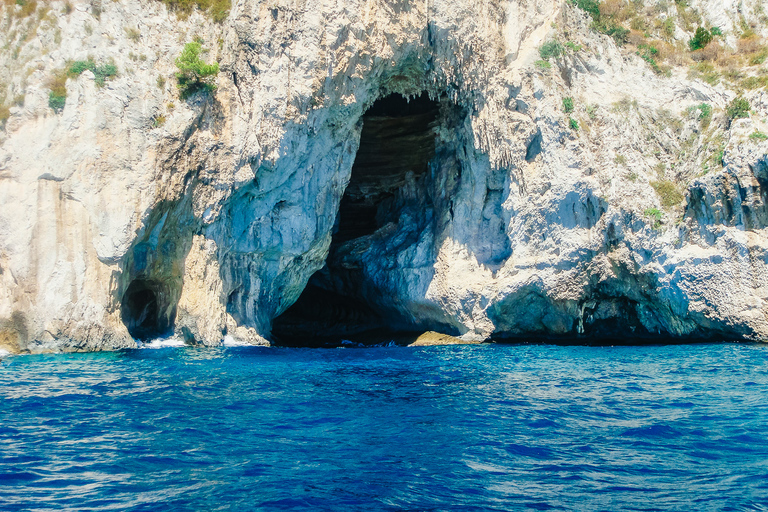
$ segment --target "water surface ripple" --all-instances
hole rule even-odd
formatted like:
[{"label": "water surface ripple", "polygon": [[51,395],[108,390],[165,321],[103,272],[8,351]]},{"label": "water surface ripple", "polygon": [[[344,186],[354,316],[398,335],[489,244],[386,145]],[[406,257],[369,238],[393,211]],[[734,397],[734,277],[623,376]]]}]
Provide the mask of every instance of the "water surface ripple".
[{"label": "water surface ripple", "polygon": [[757,344],[704,344],[639,347],[584,347],[541,345],[342,349],[235,348],[138,350],[114,353],[9,357],[0,364],[0,510],[457,510],[698,510],[768,510],[768,346]]}]

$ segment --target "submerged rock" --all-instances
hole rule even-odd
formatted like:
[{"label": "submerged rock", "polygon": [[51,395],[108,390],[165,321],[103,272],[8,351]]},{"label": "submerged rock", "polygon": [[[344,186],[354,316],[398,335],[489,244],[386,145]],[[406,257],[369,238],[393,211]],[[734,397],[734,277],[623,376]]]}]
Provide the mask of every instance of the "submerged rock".
[{"label": "submerged rock", "polygon": [[[135,340],[174,334],[188,343],[215,345],[226,339],[263,345],[275,337],[317,332],[345,334],[383,328],[406,331],[435,330],[478,341],[492,336],[632,334],[763,339],[768,337],[768,212],[768,142],[749,136],[768,114],[767,93],[749,93],[754,118],[728,124],[716,117],[707,129],[690,112],[703,102],[722,110],[735,94],[678,73],[659,77],[640,57],[622,52],[609,37],[591,31],[589,16],[566,1],[547,0],[394,2],[354,0],[333,4],[309,1],[299,5],[253,1],[234,2],[228,18],[218,25],[195,13],[181,21],[160,2],[107,2],[96,18],[81,1],[70,14],[51,11],[29,39],[0,48],[0,97],[25,90],[24,107],[13,107],[0,141],[0,348],[13,351],[114,349],[135,346]],[[215,91],[180,99],[174,85],[174,59],[194,36],[203,40],[207,59],[221,63]],[[99,87],[90,71],[66,80],[66,103],[60,113],[48,108],[50,79],[71,60],[115,61],[119,73]],[[574,46],[546,66],[537,66],[539,46],[555,37],[572,39]],[[8,5],[0,9],[3,25],[21,29],[33,22]],[[740,15],[732,5],[712,10],[719,21]],[[715,140],[722,142],[722,159],[712,169],[710,152]],[[572,98],[576,110],[565,116],[563,98]]]}]

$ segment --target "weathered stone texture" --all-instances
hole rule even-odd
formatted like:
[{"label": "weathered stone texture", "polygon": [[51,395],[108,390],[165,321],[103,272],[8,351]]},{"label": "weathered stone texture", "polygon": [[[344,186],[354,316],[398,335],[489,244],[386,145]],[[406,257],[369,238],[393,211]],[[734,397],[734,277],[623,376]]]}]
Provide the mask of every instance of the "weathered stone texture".
[{"label": "weathered stone texture", "polygon": [[[67,16],[58,2],[26,41],[15,40],[0,52],[0,83],[9,95],[25,90],[24,107],[14,107],[0,142],[0,347],[15,351],[111,349],[134,346],[125,321],[148,312],[124,309],[129,289],[155,301],[155,313],[191,343],[218,344],[226,335],[261,344],[270,338],[272,321],[297,300],[312,275],[324,266],[342,198],[355,160],[366,109],[391,93],[413,98],[424,92],[439,106],[434,123],[434,154],[425,173],[405,175],[377,232],[348,242],[332,255],[340,268],[354,269],[352,281],[335,278],[334,288],[361,295],[393,327],[443,331],[470,340],[501,336],[629,333],[768,338],[767,144],[747,138],[768,114],[767,93],[749,95],[756,115],[724,131],[724,166],[699,177],[705,144],[700,136],[681,161],[682,144],[701,129],[684,109],[705,101],[722,109],[735,94],[677,74],[669,78],[655,76],[641,59],[624,56],[609,38],[591,32],[585,13],[560,0],[459,1],[455,0],[235,1],[229,18],[219,26],[197,14],[180,21],[155,0],[105,2],[98,20],[90,12],[90,2],[72,0],[75,10]],[[222,63],[216,94],[180,101],[174,87],[174,59],[193,37],[203,37],[209,58]],[[66,61],[89,57],[118,64],[120,75],[100,89],[89,71],[67,81],[67,106],[59,115],[47,107],[47,81]],[[540,44],[563,29],[586,49],[559,59],[548,74],[534,67]],[[663,209],[651,183],[660,179],[676,182],[685,195],[685,203]],[[737,14],[733,2],[702,2],[711,12],[724,28]],[[6,41],[30,22],[11,17],[13,6],[0,8]],[[574,97],[581,130],[571,130],[561,104],[565,96]],[[645,213],[651,207],[664,211],[661,226]],[[141,32],[138,41],[127,36],[128,26]]]}]

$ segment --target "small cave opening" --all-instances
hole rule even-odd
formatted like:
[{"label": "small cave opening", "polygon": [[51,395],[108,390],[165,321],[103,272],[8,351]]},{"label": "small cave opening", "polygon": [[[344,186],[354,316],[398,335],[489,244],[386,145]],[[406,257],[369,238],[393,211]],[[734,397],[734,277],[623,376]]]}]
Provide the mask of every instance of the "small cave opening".
[{"label": "small cave opening", "polygon": [[[364,114],[359,147],[353,164],[349,183],[341,200],[328,256],[324,267],[313,275],[297,301],[273,321],[272,336],[276,343],[288,345],[320,345],[338,342],[343,338],[363,334],[366,342],[376,342],[376,332],[385,336],[393,332],[408,330],[408,326],[382,304],[397,298],[381,298],[376,285],[366,275],[361,255],[368,249],[380,230],[386,226],[396,224],[408,199],[402,197],[402,188],[415,183],[422,196],[427,196],[426,182],[430,161],[434,158],[436,149],[435,130],[440,110],[440,103],[423,93],[410,99],[398,94],[392,94],[376,101]],[[422,201],[409,206],[418,210],[424,205]]]},{"label": "small cave opening", "polygon": [[172,329],[172,320],[164,313],[167,308],[163,307],[163,301],[167,293],[162,292],[162,288],[157,282],[150,280],[136,279],[130,283],[123,296],[121,311],[122,319],[132,337],[137,340],[145,340],[159,337],[169,334]]}]

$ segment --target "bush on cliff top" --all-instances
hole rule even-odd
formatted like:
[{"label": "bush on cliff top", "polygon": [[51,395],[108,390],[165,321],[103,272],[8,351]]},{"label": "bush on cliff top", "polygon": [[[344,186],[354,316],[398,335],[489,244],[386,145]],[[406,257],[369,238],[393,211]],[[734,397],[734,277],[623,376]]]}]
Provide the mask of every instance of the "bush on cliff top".
[{"label": "bush on cliff top", "polygon": [[180,56],[176,59],[175,64],[179,70],[176,74],[181,97],[185,98],[194,93],[200,91],[210,92],[216,89],[215,78],[219,71],[219,67],[218,63],[206,64],[200,57],[203,48],[199,42],[191,42],[186,44]]}]

